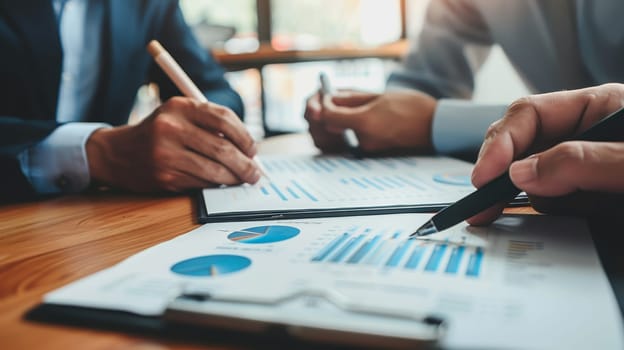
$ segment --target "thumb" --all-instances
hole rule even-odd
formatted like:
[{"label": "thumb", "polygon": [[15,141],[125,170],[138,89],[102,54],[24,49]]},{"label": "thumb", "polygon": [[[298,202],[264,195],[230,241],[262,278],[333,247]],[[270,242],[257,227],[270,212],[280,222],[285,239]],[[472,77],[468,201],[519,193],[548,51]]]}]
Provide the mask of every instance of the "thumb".
[{"label": "thumb", "polygon": [[624,143],[606,142],[591,142],[574,141],[562,143],[546,151],[532,156],[526,159],[514,162],[510,168],[510,176],[515,185],[529,194],[548,197],[559,196],[579,190],[587,191],[614,192],[624,193]]},{"label": "thumb", "polygon": [[351,91],[341,91],[336,94],[332,95],[332,101],[336,106],[351,107],[356,107],[361,106],[367,104],[380,96],[376,93],[371,93]]}]

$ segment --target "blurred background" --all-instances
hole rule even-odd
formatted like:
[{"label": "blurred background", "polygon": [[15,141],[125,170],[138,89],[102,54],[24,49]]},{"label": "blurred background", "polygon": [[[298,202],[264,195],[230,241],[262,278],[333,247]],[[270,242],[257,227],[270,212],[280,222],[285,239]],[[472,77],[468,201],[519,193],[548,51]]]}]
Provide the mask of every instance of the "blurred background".
[{"label": "blurred background", "polygon": [[[320,71],[328,74],[335,88],[352,88],[378,92],[384,89],[386,79],[408,48],[408,41],[419,34],[429,0],[231,0],[227,1],[209,0],[181,0],[181,6],[185,17],[200,42],[228,70],[227,79],[243,98],[246,109],[246,123],[256,139],[278,134],[304,131],[308,128],[303,116],[305,99],[319,88],[318,76]],[[508,103],[528,92],[512,68],[501,49],[495,46],[477,77],[475,99],[481,102]],[[147,114],[151,111],[156,93],[153,88],[145,87],[139,92],[137,114]]]}]

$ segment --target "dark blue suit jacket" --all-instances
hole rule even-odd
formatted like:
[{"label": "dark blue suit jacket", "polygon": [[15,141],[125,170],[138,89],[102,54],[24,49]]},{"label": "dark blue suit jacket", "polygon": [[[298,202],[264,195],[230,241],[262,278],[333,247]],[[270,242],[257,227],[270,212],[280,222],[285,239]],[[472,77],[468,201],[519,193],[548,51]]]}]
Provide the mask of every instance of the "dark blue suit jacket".
[{"label": "dark blue suit jacket", "polygon": [[[87,120],[120,125],[126,123],[139,87],[146,82],[153,82],[159,85],[162,100],[181,94],[153,61],[145,49],[148,42],[153,39],[159,40],[171,53],[204,93],[210,101],[230,107],[239,115],[243,115],[242,101],[224,79],[222,70],[205,50],[199,46],[186,24],[178,6],[178,0],[107,0],[102,33],[102,65],[93,69],[101,69],[96,95]],[[34,196],[33,191],[20,169],[16,156],[27,148],[43,139],[60,125],[55,121],[63,57],[56,18],[51,0],[0,0],[0,202],[23,199]]]}]

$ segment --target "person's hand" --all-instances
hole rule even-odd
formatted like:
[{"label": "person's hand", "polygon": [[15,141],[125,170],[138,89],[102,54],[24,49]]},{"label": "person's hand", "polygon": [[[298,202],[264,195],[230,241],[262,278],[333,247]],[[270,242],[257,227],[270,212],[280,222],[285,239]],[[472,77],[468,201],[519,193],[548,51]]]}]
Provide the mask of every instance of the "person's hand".
[{"label": "person's hand", "polygon": [[431,131],[433,115],[438,102],[432,97],[418,91],[403,90],[387,92],[380,94],[349,91],[341,91],[333,95],[324,97],[322,102],[318,93],[309,98],[306,105],[305,117],[309,124],[309,129],[316,146],[325,152],[333,152],[346,149],[340,133],[345,129],[350,128],[354,130],[358,137],[362,150],[367,153],[382,153],[391,151],[428,153],[432,151]]},{"label": "person's hand", "polygon": [[[624,84],[606,84],[599,86],[578,90],[550,93],[522,98],[511,105],[504,117],[489,128],[472,175],[472,181],[477,189],[501,174],[509,168],[510,176],[515,185],[529,194],[532,204],[537,210],[549,212],[591,213],[611,205],[618,196],[620,208],[624,192],[624,142],[594,142],[572,141],[557,143],[581,133],[601,119],[624,105]],[[487,224],[500,215],[504,204],[500,204],[468,220],[473,225]]]},{"label": "person's hand", "polygon": [[256,145],[237,116],[228,108],[211,103],[200,103],[188,98],[178,97],[169,100],[157,109],[138,125],[96,130],[87,141],[86,148],[91,178],[98,182],[138,192],[159,191],[163,190],[177,192],[189,189],[202,188],[222,184],[232,185],[244,182],[255,183],[260,179],[260,171],[252,158],[256,152]]}]

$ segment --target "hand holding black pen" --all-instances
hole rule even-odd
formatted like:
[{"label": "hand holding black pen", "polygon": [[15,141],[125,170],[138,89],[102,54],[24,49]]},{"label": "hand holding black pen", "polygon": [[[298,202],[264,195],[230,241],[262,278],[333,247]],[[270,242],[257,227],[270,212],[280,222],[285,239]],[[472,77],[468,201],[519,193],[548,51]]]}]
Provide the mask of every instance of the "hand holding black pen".
[{"label": "hand holding black pen", "polygon": [[[480,189],[441,211],[411,236],[424,236],[441,231],[467,219],[471,224],[487,224],[500,214],[505,203],[522,190],[529,194],[544,197],[556,197],[579,191],[591,191],[612,194],[604,197],[612,199],[614,194],[624,197],[624,134],[624,109],[620,109],[624,100],[624,84],[609,84],[591,88],[532,96],[518,101],[511,106],[503,119],[490,128],[473,173],[473,183]],[[513,160],[532,153],[530,157],[514,162]],[[490,180],[497,174],[501,174],[496,179]],[[611,115],[607,113],[619,109]]]}]

